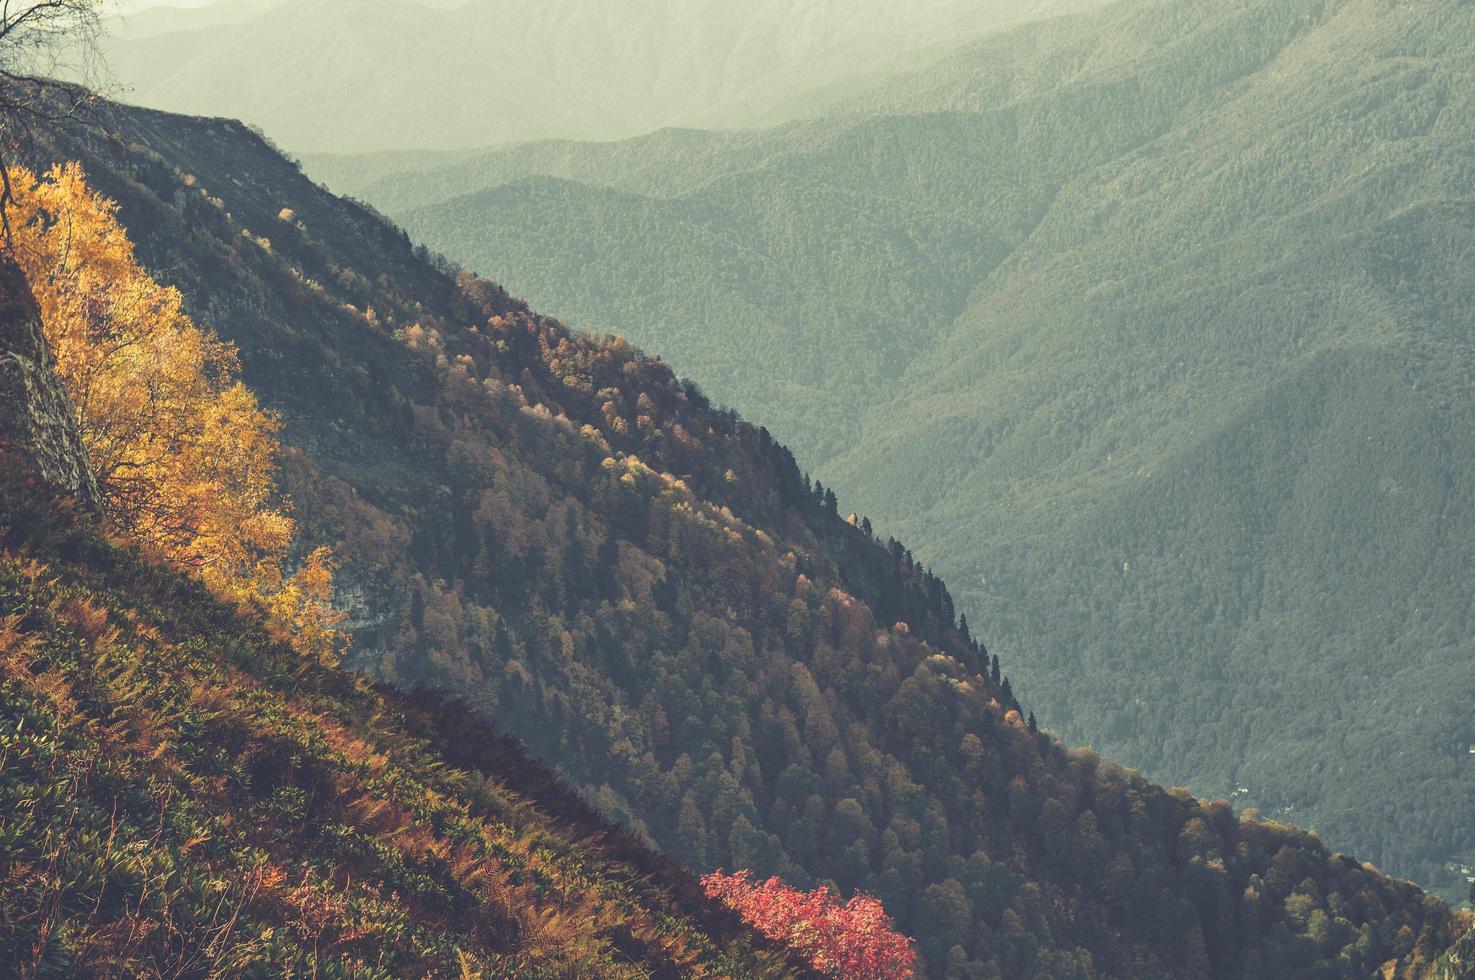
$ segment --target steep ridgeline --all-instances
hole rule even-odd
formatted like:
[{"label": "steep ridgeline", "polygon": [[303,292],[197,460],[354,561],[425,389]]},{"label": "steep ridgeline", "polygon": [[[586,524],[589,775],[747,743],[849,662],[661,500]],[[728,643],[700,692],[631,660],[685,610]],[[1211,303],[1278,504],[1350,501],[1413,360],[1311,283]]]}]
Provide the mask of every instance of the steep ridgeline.
[{"label": "steep ridgeline", "polygon": [[1469,581],[1475,573],[1475,198],[1475,6],[1450,0],[1130,0],[1095,14],[1009,32],[851,104],[846,114],[757,133],[666,132],[618,144],[534,144],[358,184],[342,162],[322,161],[322,175],[387,210],[417,237],[579,326],[616,331],[701,379],[713,397],[765,422],[855,508],[899,536],[953,585],[960,607],[987,613],[989,636],[1050,726],[1168,781],[1310,825],[1374,860],[1463,900],[1475,858],[1475,730]]},{"label": "steep ridgeline", "polygon": [[72,135],[52,148],[58,158],[82,158],[95,184],[117,199],[144,262],[183,291],[194,314],[239,346],[244,379],[285,417],[295,512],[308,535],[333,544],[351,587],[357,665],[397,685],[426,684],[450,692],[555,765],[601,808],[693,869],[740,868],[874,892],[918,943],[933,976],[1156,977],[1423,974],[1466,924],[1439,901],[1326,848],[1316,836],[1287,826],[1237,819],[1226,803],[1203,804],[1031,730],[1004,679],[955,613],[949,592],[902,547],[842,518],[833,493],[808,483],[784,448],[621,340],[576,335],[480,279],[446,276],[418,256],[405,236],[363,209],[323,192],[240,124],[106,106],[98,110],[109,135]]}]

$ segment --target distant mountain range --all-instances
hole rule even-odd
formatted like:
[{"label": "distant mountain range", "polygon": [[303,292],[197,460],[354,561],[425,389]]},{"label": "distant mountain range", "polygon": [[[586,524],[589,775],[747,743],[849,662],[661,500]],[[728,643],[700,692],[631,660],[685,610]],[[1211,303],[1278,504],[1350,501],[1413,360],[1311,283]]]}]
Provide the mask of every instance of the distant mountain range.
[{"label": "distant mountain range", "polygon": [[954,583],[960,607],[995,640],[1050,724],[1162,779],[1310,824],[1392,868],[1462,897],[1475,856],[1475,737],[1471,581],[1475,565],[1475,7],[1450,0],[1391,5],[1370,0],[1135,0],[993,36],[808,119],[753,133],[665,131],[617,143],[546,142],[457,156],[310,158],[309,171],[389,212],[417,237],[577,326],[625,334],[700,378],[713,396],[770,425],[841,497]]},{"label": "distant mountain range", "polygon": [[371,690],[353,677],[303,662],[193,584],[100,540],[74,506],[55,504],[8,459],[0,473],[0,721],[9,753],[0,774],[0,840],[22,858],[6,876],[0,953],[90,971],[168,972],[215,936],[242,937],[229,962],[271,973],[343,970],[371,960],[393,975],[476,973],[592,976],[793,975],[737,924],[711,915],[686,878],[598,819],[483,726],[520,738],[607,816],[691,869],[738,868],[878,895],[937,977],[1437,976],[1470,917],[1329,847],[1317,835],[1164,788],[1041,731],[945,586],[905,546],[847,515],[768,432],[711,403],[699,387],[621,339],[585,337],[537,314],[488,281],[438,268],[399,230],[317,186],[241,124],[99,104],[89,119],[32,148],[31,164],[80,159],[91,185],[114,199],[141,262],[181,293],[189,313],[239,349],[242,380],[283,419],[281,473],[304,548],[329,543],[339,561],[337,601],[354,626],[352,665],[400,688],[432,687],[461,700],[464,710]]},{"label": "distant mountain range", "polygon": [[969,38],[1057,11],[1097,5],[1103,0],[922,0],[903,4],[870,0],[759,0],[737,4],[715,0],[467,0],[461,3],[424,0],[224,0],[198,8],[154,7],[114,22],[104,53],[123,94],[135,102],[183,112],[237,116],[262,127],[293,152],[455,148],[554,137],[596,139],[627,137],[668,125],[742,126],[767,124],[808,113],[900,71],[933,59]]}]

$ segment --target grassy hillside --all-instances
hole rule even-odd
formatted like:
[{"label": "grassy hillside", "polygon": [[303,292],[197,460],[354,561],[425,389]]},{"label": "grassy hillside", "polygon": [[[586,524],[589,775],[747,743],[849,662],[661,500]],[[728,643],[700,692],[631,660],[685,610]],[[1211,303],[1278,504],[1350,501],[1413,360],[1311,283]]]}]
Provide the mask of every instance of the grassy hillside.
[{"label": "grassy hillside", "polygon": [[673,124],[748,125],[778,122],[844,99],[885,77],[927,62],[966,39],[1056,11],[1100,4],[1101,0],[925,0],[901,5],[869,0],[763,0],[742,4],[634,0],[616,5],[589,0],[360,3],[325,0],[265,3],[222,0],[198,10],[154,10],[115,24],[105,52],[110,69],[132,99],[161,109],[233,115],[262,126],[292,149],[324,151],[467,147],[549,137],[615,139]]},{"label": "grassy hillside", "polygon": [[695,870],[738,867],[878,894],[939,976],[1276,976],[1308,971],[1419,976],[1465,925],[1440,902],[1340,855],[1294,827],[1235,819],[1226,803],[1202,804],[1034,731],[997,662],[978,645],[943,582],[921,569],[904,546],[844,520],[834,495],[805,479],[787,450],[621,340],[574,335],[484,281],[437,272],[400,233],[362,209],[324,193],[241,125],[101,105],[102,131],[71,130],[48,152],[84,161],[93,182],[116,199],[142,261],[181,289],[193,315],[239,345],[244,379],[284,417],[289,485],[306,547],[330,541],[343,563],[341,600],[355,627],[355,664],[399,685],[428,684],[453,694],[555,765],[606,813]]},{"label": "grassy hillside", "polygon": [[389,209],[418,237],[580,325],[621,332],[702,377],[713,396],[773,426],[845,499],[943,573],[1022,679],[1046,723],[1168,780],[1304,821],[1461,898],[1475,840],[1461,819],[1475,791],[1468,704],[1470,535],[1472,434],[1471,109],[1475,15],[1465,3],[1144,0],[983,40],[942,63],[853,100],[831,117],[751,134],[662,133],[618,144],[542,144],[436,162],[436,172],[369,176],[340,160],[320,162],[328,179]]},{"label": "grassy hillside", "polygon": [[109,546],[22,477],[23,464],[7,454],[0,484],[0,665],[0,947],[10,976],[117,976],[122,975],[587,976],[792,975],[796,968],[706,901],[693,879],[601,819],[521,750],[466,715],[427,697],[405,698],[303,660],[188,581]]}]

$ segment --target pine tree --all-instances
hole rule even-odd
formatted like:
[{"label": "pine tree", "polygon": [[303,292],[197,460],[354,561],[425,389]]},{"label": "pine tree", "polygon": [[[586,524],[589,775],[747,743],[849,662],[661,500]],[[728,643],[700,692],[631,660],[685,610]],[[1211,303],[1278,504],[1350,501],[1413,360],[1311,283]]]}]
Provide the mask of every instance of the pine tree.
[{"label": "pine tree", "polygon": [[411,598],[410,615],[411,622],[415,629],[419,630],[424,629],[425,601],[420,589],[412,587],[410,598]]}]

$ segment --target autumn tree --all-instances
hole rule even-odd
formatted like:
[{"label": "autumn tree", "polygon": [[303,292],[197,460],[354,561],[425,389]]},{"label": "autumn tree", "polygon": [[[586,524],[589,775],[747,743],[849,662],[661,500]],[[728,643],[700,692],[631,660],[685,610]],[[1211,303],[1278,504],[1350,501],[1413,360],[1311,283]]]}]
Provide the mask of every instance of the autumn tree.
[{"label": "autumn tree", "polygon": [[728,875],[720,871],[702,877],[702,884],[708,896],[717,899],[737,911],[743,920],[771,939],[786,944],[805,957],[818,973],[848,980],[898,980],[915,976],[916,952],[909,939],[894,928],[879,899],[859,893],[842,905],[833,891],[823,886],[807,892],[794,889],[775,877],[756,884],[747,870]]},{"label": "autumn tree", "polygon": [[239,379],[235,349],[199,327],[184,313],[179,292],[156,283],[136,261],[132,245],[117,220],[115,205],[90,188],[80,167],[55,167],[41,179],[23,168],[11,168],[13,254],[32,285],[57,372],[76,405],[79,425],[112,527],[125,538],[202,577],[217,592],[238,602],[259,600],[292,631],[297,644],[320,659],[332,660],[339,641],[328,609],[332,564],[327,552],[314,553],[294,577],[284,570],[294,531],[275,483],[279,422]]}]

